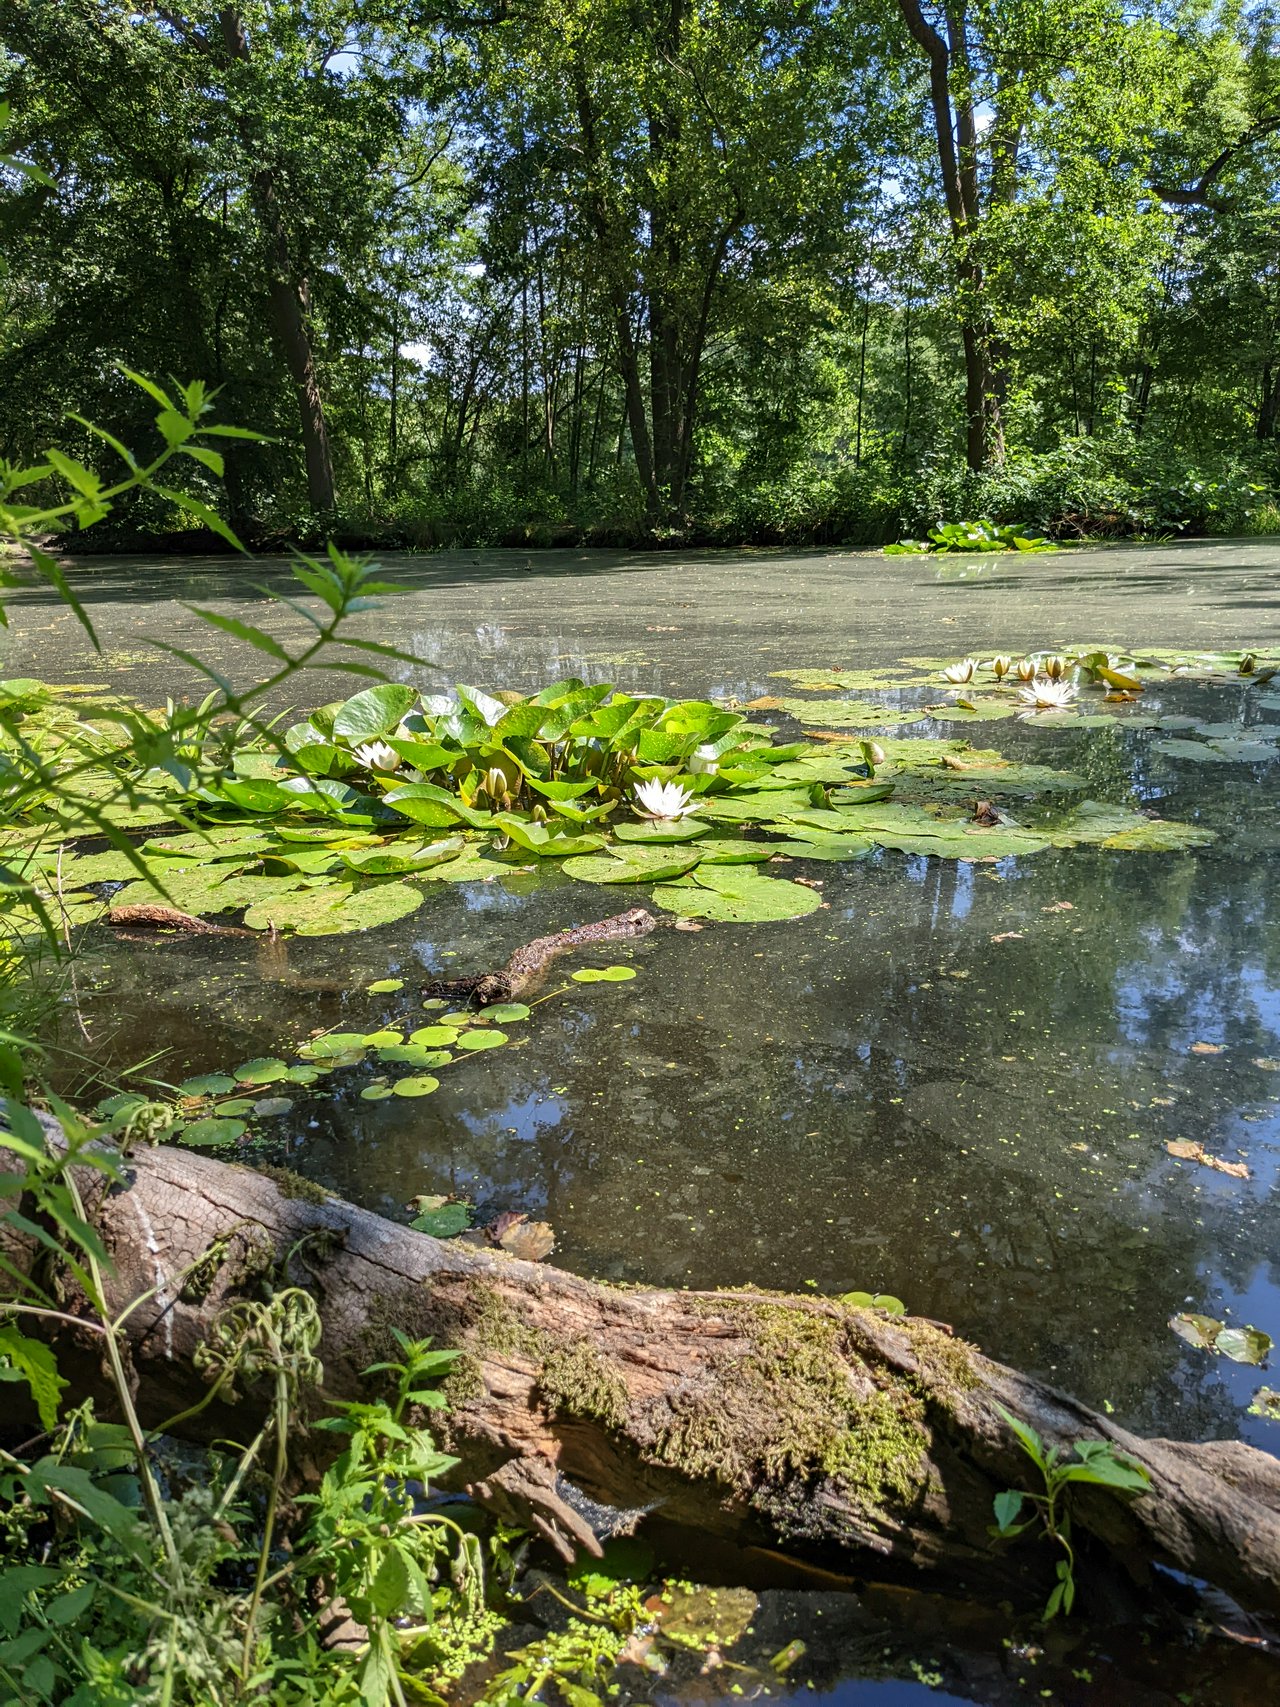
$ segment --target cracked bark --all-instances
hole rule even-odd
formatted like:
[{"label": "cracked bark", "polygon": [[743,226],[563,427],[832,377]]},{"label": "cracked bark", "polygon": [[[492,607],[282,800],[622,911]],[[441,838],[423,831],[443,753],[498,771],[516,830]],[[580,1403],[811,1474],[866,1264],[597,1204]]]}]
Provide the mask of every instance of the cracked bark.
[{"label": "cracked bark", "polygon": [[[161,1146],[129,1158],[129,1187],[104,1193],[96,1175],[81,1186],[115,1267],[108,1286],[114,1310],[151,1291],[126,1324],[143,1417],[152,1425],[190,1405],[204,1390],[192,1358],[222,1304],[286,1276],[315,1295],[323,1321],[324,1400],[368,1393],[361,1371],[388,1352],[391,1326],[465,1351],[447,1424],[462,1483],[509,1518],[516,1515],[567,1553],[596,1546],[592,1533],[642,1524],[662,1542],[718,1543],[853,1572],[922,1576],[933,1584],[1035,1605],[1055,1564],[1051,1546],[993,1544],[988,1532],[994,1492],[1036,1484],[997,1407],[1003,1406],[1065,1452],[1080,1438],[1106,1438],[1149,1470],[1151,1490],[1131,1502],[1099,1489],[1080,1489],[1072,1509],[1083,1575],[1145,1583],[1155,1562],[1201,1577],[1254,1610],[1280,1612],[1280,1464],[1239,1442],[1188,1444],[1138,1438],[1068,1396],[996,1362],[918,1319],[897,1320],[823,1299],[608,1288],[557,1269],[426,1236],[330,1197],[286,1195],[270,1177],[195,1153]],[[748,1402],[762,1367],[774,1369],[777,1416],[788,1418],[807,1379],[851,1414],[873,1416],[901,1401],[918,1433],[918,1460],[904,1486],[871,1493],[866,1479],[824,1470],[797,1439],[788,1462],[785,1431],[753,1457],[770,1424]],[[62,1329],[53,1338],[74,1393],[103,1388],[95,1336]],[[267,1396],[250,1391],[234,1409],[212,1406],[196,1420],[205,1438],[242,1436],[255,1426]],[[691,1418],[723,1425],[723,1449],[690,1461]],[[210,1283],[198,1298],[182,1278],[223,1240]],[[13,1231],[0,1228],[0,1250],[21,1265],[33,1256]],[[795,1355],[816,1334],[823,1353],[806,1375]],[[585,1372],[574,1395],[562,1369]],[[788,1358],[769,1361],[781,1334]]]}]

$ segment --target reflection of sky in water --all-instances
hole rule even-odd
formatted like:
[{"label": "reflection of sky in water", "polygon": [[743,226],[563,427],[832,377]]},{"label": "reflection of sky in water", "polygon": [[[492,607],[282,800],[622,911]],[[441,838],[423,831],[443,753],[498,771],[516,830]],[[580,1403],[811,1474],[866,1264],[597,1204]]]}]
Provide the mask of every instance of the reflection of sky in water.
[{"label": "reflection of sky in water", "polygon": [[[339,1074],[292,1128],[289,1163],[385,1213],[419,1192],[465,1191],[484,1214],[515,1207],[552,1220],[564,1264],[608,1277],[672,1284],[890,1290],[1001,1356],[1046,1375],[1138,1426],[1198,1437],[1240,1432],[1269,1446],[1276,1428],[1243,1412],[1263,1374],[1184,1347],[1166,1325],[1184,1307],[1255,1324],[1280,1338],[1280,1290],[1269,1259],[1280,1239],[1276,1184],[1280,1075],[1254,1063],[1280,1054],[1280,898],[1274,882],[1278,790],[1252,766],[1175,764],[1140,730],[1053,730],[997,722],[970,734],[975,744],[1082,771],[1094,799],[1157,798],[1164,814],[1212,823],[1223,839],[1201,857],[1120,855],[1086,849],[985,866],[885,854],[849,866],[811,865],[828,907],[787,925],[665,933],[605,955],[637,966],[633,984],[583,987],[553,972],[531,1022],[510,1027],[513,1046],[442,1070],[440,1091],[426,1101],[361,1102],[362,1069]],[[542,870],[493,884],[431,885],[423,911],[381,933],[287,944],[286,967],[255,970],[254,949],[220,938],[112,953],[104,987],[84,1004],[122,1062],[163,1034],[173,1051],[165,1073],[220,1066],[294,1042],[313,1028],[423,1024],[416,987],[424,978],[497,966],[524,940],[643,901],[644,889],[595,890]],[[1187,686],[1162,693],[1164,711],[1227,717],[1240,692]],[[1254,1170],[1247,1183],[1168,1157],[1166,1141],[1191,1141]],[[603,676],[546,635],[537,671]],[[510,640],[503,623],[482,623],[474,644],[499,654]],[[363,985],[388,974],[407,979],[399,996],[366,997]],[[1223,1054],[1194,1054],[1193,1043],[1223,1044]]]}]

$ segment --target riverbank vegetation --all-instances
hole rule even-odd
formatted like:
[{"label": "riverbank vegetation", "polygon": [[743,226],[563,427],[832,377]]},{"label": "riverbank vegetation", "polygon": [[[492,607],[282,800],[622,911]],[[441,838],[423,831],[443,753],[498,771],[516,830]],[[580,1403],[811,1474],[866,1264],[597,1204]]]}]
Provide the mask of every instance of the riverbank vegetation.
[{"label": "riverbank vegetation", "polygon": [[[974,516],[1062,535],[1270,530],[1275,524],[1280,317],[1273,209],[1278,129],[1273,16],[1265,7],[1122,7],[1114,0],[951,7],[944,18],[910,0],[837,8],[761,0],[729,9],[695,0],[420,10],[359,0],[181,7],[1,0],[0,81],[15,110],[14,142],[41,174],[15,179],[0,208],[7,276],[0,301],[0,454],[29,463],[60,433],[66,404],[135,443],[145,407],[113,365],[200,376],[223,390],[224,415],[266,436],[228,447],[225,498],[212,481],[202,496],[248,538],[408,545],[819,541],[877,544]],[[135,492],[96,539],[208,547],[200,520],[156,492]]]}]

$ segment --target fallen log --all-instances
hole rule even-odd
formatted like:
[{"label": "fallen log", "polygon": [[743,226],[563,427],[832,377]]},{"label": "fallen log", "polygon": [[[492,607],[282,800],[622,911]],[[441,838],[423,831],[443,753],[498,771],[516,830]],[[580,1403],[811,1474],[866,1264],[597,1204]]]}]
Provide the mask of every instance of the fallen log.
[{"label": "fallen log", "polygon": [[[365,1368],[396,1352],[392,1327],[462,1352],[447,1385],[446,1445],[461,1458],[459,1478],[489,1506],[544,1535],[567,1556],[640,1524],[656,1536],[753,1548],[759,1557],[884,1578],[898,1567],[953,1590],[1034,1605],[1052,1579],[1057,1550],[1028,1536],[1013,1546],[991,1539],[992,1495],[1009,1488],[1042,1489],[999,1406],[1068,1455],[1077,1441],[1104,1439],[1148,1470],[1150,1489],[1131,1499],[1102,1488],[1076,1487],[1071,1509],[1083,1591],[1092,1579],[1146,1584],[1154,1562],[1203,1579],[1255,1611],[1280,1612],[1280,1463],[1238,1442],[1189,1444],[1139,1438],[1064,1394],[987,1358],[934,1324],[828,1300],[746,1292],[694,1293],[608,1287],[553,1268],[421,1234],[349,1205],[290,1175],[266,1173],[163,1146],[127,1158],[128,1186],[105,1189],[96,1174],[82,1180],[89,1213],[111,1254],[110,1301],[114,1311],[149,1293],[126,1323],[141,1412],[151,1425],[188,1408],[206,1392],[196,1353],[227,1303],[289,1281],[312,1292],[323,1320],[324,1399],[368,1394]],[[264,1410],[266,1395],[248,1391],[233,1408],[214,1403],[195,1420],[206,1437],[245,1437]],[[53,1325],[62,1369],[82,1389],[95,1384],[100,1343],[95,1335]],[[11,1228],[2,1236],[10,1261],[33,1259]]]}]

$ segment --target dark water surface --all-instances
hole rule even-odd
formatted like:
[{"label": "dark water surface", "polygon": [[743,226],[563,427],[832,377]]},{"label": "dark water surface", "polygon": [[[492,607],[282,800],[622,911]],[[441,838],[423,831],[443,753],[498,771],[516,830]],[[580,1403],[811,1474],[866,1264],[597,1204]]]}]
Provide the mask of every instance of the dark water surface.
[{"label": "dark water surface", "polygon": [[[1197,853],[1048,852],[1019,862],[955,863],[885,852],[849,865],[798,861],[789,872],[821,881],[824,908],[792,923],[661,932],[606,957],[636,967],[631,983],[580,985],[555,974],[514,1044],[446,1070],[432,1098],[362,1102],[369,1069],[343,1070],[286,1118],[273,1156],[356,1202],[396,1217],[415,1193],[465,1193],[480,1210],[520,1209],[554,1224],[559,1264],[591,1275],[666,1285],[882,1290],[1137,1429],[1193,1439],[1236,1436],[1275,1451],[1280,1425],[1247,1414],[1251,1394],[1273,1375],[1189,1348],[1166,1325],[1182,1309],[1258,1326],[1280,1340],[1280,861],[1280,761],[1191,763],[1154,752],[1160,732],[993,723],[969,734],[974,743],[1085,774],[1091,798],[1128,802],[1215,829],[1219,840]],[[768,672],[794,666],[870,667],[908,653],[955,654],[1095,640],[1118,645],[1265,646],[1280,637],[1280,549],[1251,542],[968,566],[852,559],[559,562],[432,559],[407,566],[421,590],[387,615],[380,632],[444,658],[448,677],[523,688],[572,673],[677,693],[787,693]],[[489,884],[431,884],[421,911],[379,932],[266,946],[228,937],[90,949],[77,974],[79,1007],[98,1054],[120,1069],[163,1050],[153,1070],[167,1080],[296,1047],[313,1028],[425,1024],[417,988],[427,976],[490,968],[534,936],[644,902],[644,888],[594,888],[545,870]],[[192,620],[154,601],[177,573],[183,593],[264,618],[240,582],[210,582],[208,567],[113,565],[81,572],[104,620],[105,670],[73,643],[65,621],[23,637],[22,673],[104,680],[144,696],[179,684],[171,668],[132,657],[134,626],[191,642]],[[1280,721],[1280,692],[1228,683],[1170,683],[1141,708],[1241,726]],[[1180,1139],[1252,1170],[1242,1181],[1167,1154]],[[924,1686],[866,1682],[831,1700],[906,1703]],[[367,982],[403,977],[400,994],[367,996]]]}]

